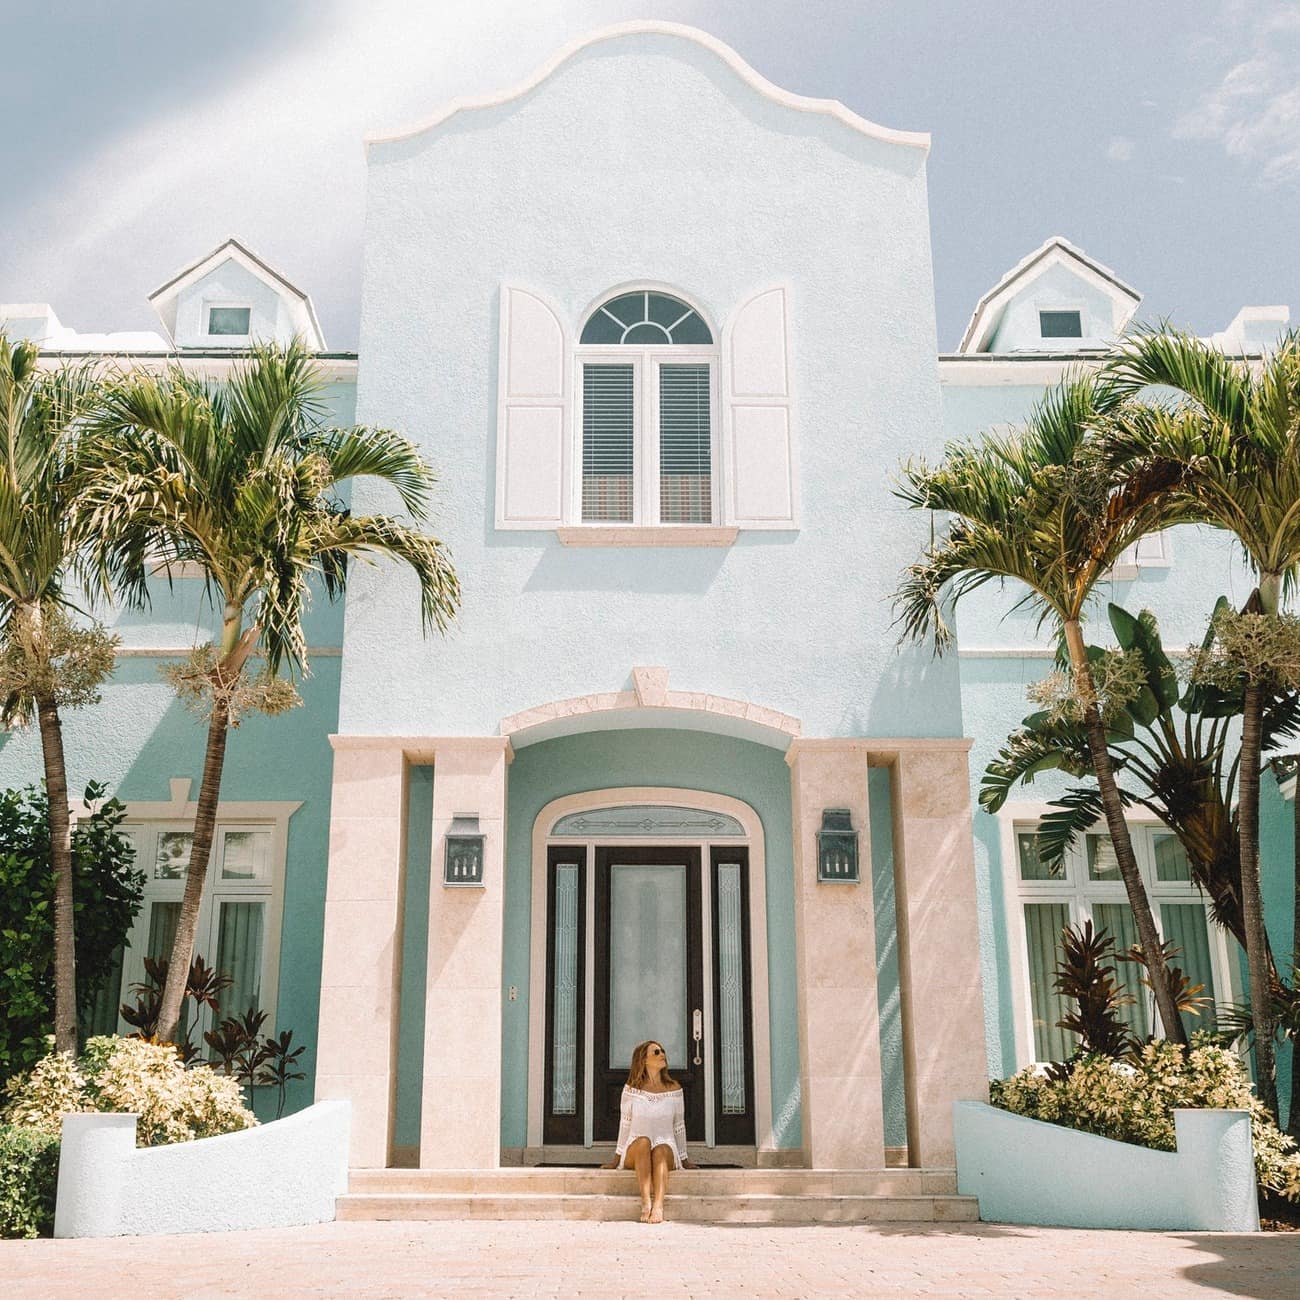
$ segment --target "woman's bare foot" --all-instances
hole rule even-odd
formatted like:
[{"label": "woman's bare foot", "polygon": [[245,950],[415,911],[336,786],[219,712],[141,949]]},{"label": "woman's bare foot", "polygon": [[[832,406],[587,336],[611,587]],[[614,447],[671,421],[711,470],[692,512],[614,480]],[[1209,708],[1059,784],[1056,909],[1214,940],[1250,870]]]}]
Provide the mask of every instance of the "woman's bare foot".
[{"label": "woman's bare foot", "polygon": [[654,1206],[651,1210],[647,1221],[652,1224],[661,1224],[663,1221],[663,1211],[662,1206]]},{"label": "woman's bare foot", "polygon": [[640,1223],[649,1223],[652,1210],[650,1203],[643,1203],[640,1212]]}]

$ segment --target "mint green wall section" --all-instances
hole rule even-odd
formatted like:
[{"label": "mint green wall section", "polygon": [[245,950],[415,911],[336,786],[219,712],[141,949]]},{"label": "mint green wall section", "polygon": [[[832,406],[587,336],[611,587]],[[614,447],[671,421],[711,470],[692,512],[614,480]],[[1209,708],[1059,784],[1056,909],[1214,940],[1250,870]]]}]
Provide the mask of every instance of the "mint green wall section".
[{"label": "mint green wall section", "polygon": [[394,1145],[401,1147],[418,1147],[420,1137],[428,931],[428,914],[431,879],[433,766],[415,765],[408,770],[408,787],[399,1016],[396,1113]]},{"label": "mint green wall section", "polygon": [[[309,1045],[303,1059],[308,1078],[289,1087],[287,1111],[309,1103],[313,1088],[329,820],[332,757],[328,736],[336,729],[340,658],[323,656],[313,662],[311,677],[300,685],[304,706],[272,719],[253,714],[230,733],[221,792],[223,801],[302,801],[289,824],[280,957],[277,1028],[294,1030],[295,1042]],[[206,727],[175,698],[158,674],[163,658],[123,657],[98,706],[66,713],[64,730],[70,790],[78,795],[90,779],[104,782],[123,801],[166,801],[171,778],[192,778],[191,796],[196,797],[203,764]],[[6,734],[0,742],[0,784],[7,787],[37,781],[41,775],[39,737],[33,728]]]},{"label": "mint green wall section", "polygon": [[[1295,951],[1295,900],[1296,896],[1294,803],[1282,797],[1275,778],[1266,770],[1261,781],[1260,855],[1265,917],[1278,968],[1285,973],[1290,970]],[[1278,1092],[1284,1125],[1289,1122],[1287,1114],[1292,1074],[1295,1064],[1295,1048],[1284,1044],[1278,1051]]]},{"label": "mint green wall section", "polygon": [[503,986],[519,988],[518,1001],[503,1000],[502,1146],[519,1148],[526,1143],[527,1119],[529,998],[545,991],[530,989],[531,841],[535,818],[547,803],[562,796],[603,788],[654,786],[705,790],[743,800],[756,810],[765,829],[772,1110],[777,1145],[794,1148],[801,1144],[791,819],[789,770],[781,752],[765,746],[697,731],[622,730],[597,732],[551,740],[520,749],[509,770]]},{"label": "mint green wall section", "polygon": [[869,772],[870,853],[877,955],[878,1000],[881,1048],[881,1081],[886,1146],[904,1146],[907,1141],[906,1112],[903,1071],[902,1028],[897,940],[894,845],[892,819],[892,784],[889,768],[872,768]]}]

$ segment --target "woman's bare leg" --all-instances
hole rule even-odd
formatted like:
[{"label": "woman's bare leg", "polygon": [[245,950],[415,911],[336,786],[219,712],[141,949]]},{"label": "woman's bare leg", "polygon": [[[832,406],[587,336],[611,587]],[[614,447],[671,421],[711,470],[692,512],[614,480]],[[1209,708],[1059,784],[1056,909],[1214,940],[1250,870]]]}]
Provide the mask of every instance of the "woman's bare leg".
[{"label": "woman's bare leg", "polygon": [[624,1156],[624,1167],[631,1165],[635,1170],[641,1202],[641,1222],[648,1221],[652,1205],[652,1171],[651,1148],[649,1138],[641,1137],[630,1143]]},{"label": "woman's bare leg", "polygon": [[668,1174],[674,1163],[673,1153],[667,1145],[662,1144],[655,1147],[652,1152],[653,1202],[648,1222],[660,1224],[663,1220],[663,1205],[668,1183]]}]

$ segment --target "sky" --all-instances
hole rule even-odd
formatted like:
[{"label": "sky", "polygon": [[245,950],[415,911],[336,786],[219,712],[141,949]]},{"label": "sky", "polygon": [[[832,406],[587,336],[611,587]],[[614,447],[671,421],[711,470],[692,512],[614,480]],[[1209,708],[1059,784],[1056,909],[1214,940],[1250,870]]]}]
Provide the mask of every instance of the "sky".
[{"label": "sky", "polygon": [[1063,234],[1144,293],[1141,319],[1168,319],[1204,335],[1225,326],[1243,304],[1287,304],[1300,316],[1300,0],[1091,0],[1087,5],[997,0],[635,0],[128,0],[0,0],[0,302],[51,302],[63,323],[83,332],[158,327],[145,297],[174,273],[233,234],[312,295],[331,348],[356,347],[365,179],[363,138],[420,120],[457,95],[489,95],[519,83],[571,38],[612,23],[650,17],[696,25],[720,38],[775,84],[807,96],[833,98],[884,126],[932,133],[929,180],[940,349],[954,349],[978,297],[1047,236]]}]

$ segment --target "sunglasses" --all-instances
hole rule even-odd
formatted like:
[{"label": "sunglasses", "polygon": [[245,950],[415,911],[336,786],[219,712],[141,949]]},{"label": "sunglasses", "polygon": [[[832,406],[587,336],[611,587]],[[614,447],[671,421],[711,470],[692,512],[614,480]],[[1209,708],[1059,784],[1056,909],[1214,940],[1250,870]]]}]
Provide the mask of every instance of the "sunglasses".
[{"label": "sunglasses", "polygon": [[649,1055],[665,1056],[665,1052],[660,1048],[655,1048],[650,1051]]}]

